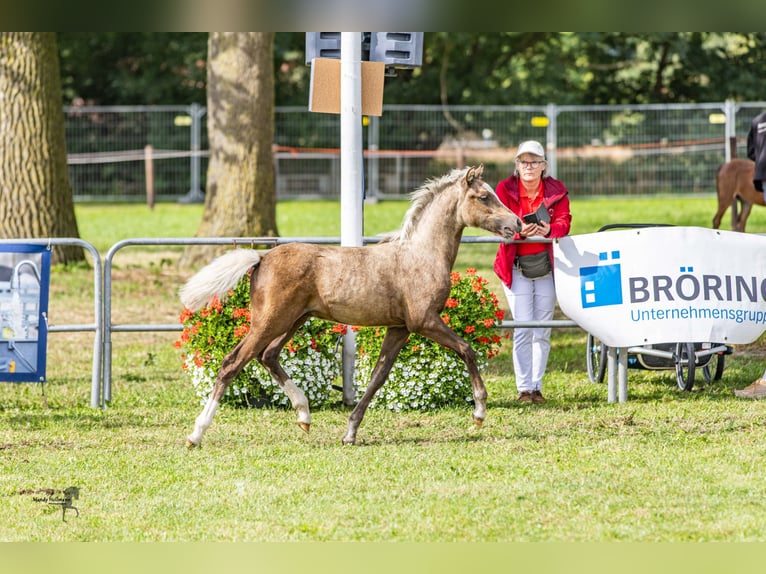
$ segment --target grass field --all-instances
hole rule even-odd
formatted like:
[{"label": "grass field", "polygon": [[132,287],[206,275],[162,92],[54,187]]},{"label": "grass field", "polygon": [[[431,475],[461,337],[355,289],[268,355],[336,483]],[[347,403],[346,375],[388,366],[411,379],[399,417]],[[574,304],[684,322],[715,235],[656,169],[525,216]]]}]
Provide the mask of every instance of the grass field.
[{"label": "grass field", "polygon": [[[765,541],[766,533],[766,446],[763,439],[766,402],[737,400],[732,392],[759,377],[766,363],[762,341],[734,349],[721,381],[704,385],[699,377],[692,393],[678,392],[673,371],[629,371],[629,402],[608,405],[605,384],[590,384],[585,371],[585,333],[575,328],[555,329],[545,391],[548,403],[538,406],[516,404],[509,344],[484,373],[489,393],[488,418],[482,430],[474,429],[469,407],[403,415],[370,409],[360,428],[356,447],[340,446],[349,410],[339,403],[315,412],[310,436],[299,431],[293,411],[221,409],[199,450],[186,451],[183,441],[200,409],[190,384],[183,376],[172,333],[114,333],[113,338],[113,400],[105,411],[89,408],[92,333],[50,334],[47,385],[0,384],[0,495],[3,501],[0,541],[368,541],[425,542],[588,541]],[[115,258],[114,323],[176,322],[181,309],[175,293],[190,272],[176,268],[177,249],[133,249]],[[132,237],[193,237],[202,207],[162,204],[151,210],[141,205],[77,205],[80,236],[95,245],[103,256],[115,242]],[[711,197],[573,200],[573,233],[591,233],[607,222],[654,222],[709,227],[716,204]],[[92,322],[92,273],[85,267],[52,270],[50,314],[52,324]],[[282,236],[339,236],[338,202],[285,202],[278,205],[278,225]],[[404,201],[365,205],[365,236],[396,229],[407,206]],[[490,280],[495,245],[463,245],[455,268],[475,267]],[[70,510],[63,522],[61,507],[47,503],[68,486],[79,486],[78,517]],[[754,208],[748,231],[766,233],[766,210]]]}]

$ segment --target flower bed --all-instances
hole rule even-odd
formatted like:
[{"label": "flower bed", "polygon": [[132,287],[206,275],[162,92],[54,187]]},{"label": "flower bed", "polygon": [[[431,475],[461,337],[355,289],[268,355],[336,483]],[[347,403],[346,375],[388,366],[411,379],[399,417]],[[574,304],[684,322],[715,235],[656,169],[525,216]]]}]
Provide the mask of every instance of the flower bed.
[{"label": "flower bed", "polygon": [[[433,409],[444,406],[464,404],[472,399],[472,389],[465,364],[455,353],[424,337],[412,334],[399,355],[384,386],[377,393],[370,406],[384,407],[396,411]],[[186,309],[180,314],[184,330],[175,345],[181,352],[182,363],[190,378],[201,404],[205,403],[213,388],[222,360],[250,330],[249,293],[249,277],[245,277],[224,302],[215,300],[195,314]],[[321,406],[329,400],[333,382],[341,373],[341,335],[345,333],[346,326],[311,318],[284,347],[280,356],[281,363],[295,384],[304,391],[312,407]],[[451,273],[451,290],[442,313],[443,321],[473,346],[480,370],[499,352],[501,342],[495,324],[504,317],[496,295],[488,290],[486,280],[469,267],[464,275],[458,272]],[[240,406],[290,406],[289,400],[278,385],[257,361],[251,361],[227,388],[222,403]],[[364,392],[379,354],[386,328],[354,327],[356,338],[355,384],[359,398]]]}]

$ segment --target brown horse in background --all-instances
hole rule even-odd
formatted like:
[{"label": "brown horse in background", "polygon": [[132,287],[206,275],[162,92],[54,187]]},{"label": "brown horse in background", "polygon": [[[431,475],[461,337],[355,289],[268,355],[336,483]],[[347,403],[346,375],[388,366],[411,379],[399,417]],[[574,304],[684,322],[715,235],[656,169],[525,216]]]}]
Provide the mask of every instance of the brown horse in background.
[{"label": "brown horse in background", "polygon": [[731,206],[732,210],[732,230],[744,232],[747,220],[753,205],[764,205],[764,193],[756,191],[753,184],[754,162],[748,159],[733,159],[720,167],[716,175],[716,182],[718,202],[718,210],[713,219],[713,228],[718,229],[725,211]]}]

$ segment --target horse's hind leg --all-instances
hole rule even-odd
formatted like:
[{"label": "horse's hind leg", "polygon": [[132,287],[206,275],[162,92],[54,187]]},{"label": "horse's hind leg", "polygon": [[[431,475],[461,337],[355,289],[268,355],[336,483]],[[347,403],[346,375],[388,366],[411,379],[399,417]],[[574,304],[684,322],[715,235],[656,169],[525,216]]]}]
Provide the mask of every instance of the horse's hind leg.
[{"label": "horse's hind leg", "polygon": [[720,226],[722,218],[726,211],[729,207],[731,201],[728,201],[724,198],[722,198],[719,190],[718,201],[718,208],[716,213],[713,219],[713,228],[717,230]]},{"label": "horse's hind leg", "polygon": [[251,330],[223,360],[213,389],[202,411],[195,421],[194,431],[187,437],[186,445],[189,449],[200,445],[204,434],[211,424],[218,407],[228,385],[259,352],[264,345]]},{"label": "horse's hind leg", "polygon": [[356,434],[368,406],[375,394],[384,383],[390,371],[397,356],[407,340],[410,331],[403,327],[389,327],[382,343],[379,357],[371,376],[369,384],[364,394],[353,410],[349,418],[347,430],[342,440],[342,444],[355,444]]},{"label": "horse's hind leg", "polygon": [[741,212],[738,219],[736,231],[745,232],[746,223],[750,213],[752,209],[752,203],[742,200],[742,205]]},{"label": "horse's hind leg", "polygon": [[298,425],[304,432],[309,433],[311,420],[308,400],[302,390],[295,385],[281,365],[278,359],[283,346],[306,320],[308,316],[304,316],[297,321],[290,330],[273,341],[258,359],[264,367],[287,395],[298,415]]}]

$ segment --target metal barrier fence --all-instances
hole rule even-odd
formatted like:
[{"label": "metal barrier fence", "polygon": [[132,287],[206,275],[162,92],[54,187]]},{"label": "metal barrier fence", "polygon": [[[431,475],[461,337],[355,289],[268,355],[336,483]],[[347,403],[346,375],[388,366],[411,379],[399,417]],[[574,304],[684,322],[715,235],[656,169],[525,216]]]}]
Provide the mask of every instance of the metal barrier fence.
[{"label": "metal barrier fence", "polygon": [[[602,106],[421,106],[385,105],[382,117],[364,118],[365,166],[365,194],[368,199],[403,198],[428,178],[467,163],[484,163],[488,182],[498,181],[512,172],[514,147],[524,139],[537,139],[547,145],[551,173],[563,181],[576,196],[669,193],[714,193],[714,174],[719,165],[730,158],[729,138],[736,138],[736,155],[745,157],[745,139],[752,117],[766,108],[766,102],[728,102]],[[156,200],[201,199],[205,186],[207,158],[206,108],[195,104],[188,106],[141,106],[65,107],[65,118],[69,168],[76,201],[143,201],[146,196],[146,148],[150,146]],[[340,188],[340,116],[309,112],[305,107],[276,107],[274,145],[277,199],[338,199]]]},{"label": "metal barrier fence", "polygon": [[[251,238],[230,237],[226,238],[143,238],[127,239],[114,244],[107,253],[104,264],[103,329],[103,373],[99,405],[103,407],[112,399],[112,333],[123,332],[165,332],[182,331],[182,326],[178,324],[112,324],[112,276],[113,260],[116,254],[126,248],[131,246],[184,245],[225,245],[236,246],[269,245],[274,246],[285,243],[304,242],[323,244],[340,244],[340,237],[299,237],[283,238],[267,237]],[[578,327],[573,321],[567,319],[546,321],[503,321],[498,323],[498,327],[503,329],[537,327]],[[497,243],[502,240],[493,236],[470,236],[461,238],[461,244],[480,243]],[[380,237],[363,237],[364,245],[378,242]],[[344,376],[344,396],[346,396],[347,387],[354,384]],[[551,242],[551,239],[539,239],[540,242]]]},{"label": "metal barrier fence", "polygon": [[0,245],[7,244],[26,244],[48,246],[59,245],[78,246],[87,250],[92,258],[94,278],[94,322],[89,324],[48,324],[48,333],[63,332],[94,332],[93,353],[91,379],[91,407],[98,407],[103,405],[101,399],[103,335],[103,313],[104,309],[102,264],[100,255],[95,247],[91,244],[78,238],[20,238],[18,239],[0,239]]}]

